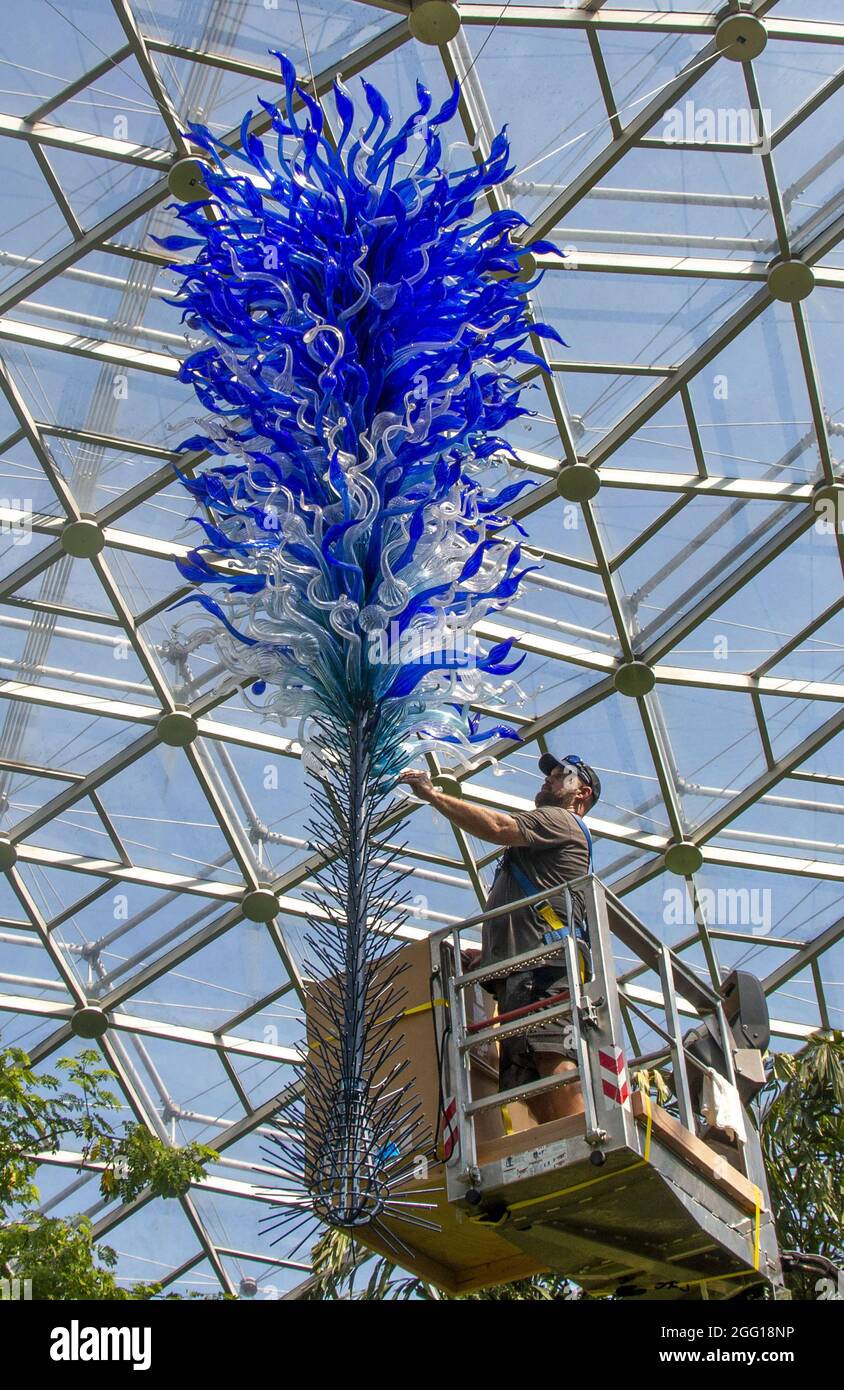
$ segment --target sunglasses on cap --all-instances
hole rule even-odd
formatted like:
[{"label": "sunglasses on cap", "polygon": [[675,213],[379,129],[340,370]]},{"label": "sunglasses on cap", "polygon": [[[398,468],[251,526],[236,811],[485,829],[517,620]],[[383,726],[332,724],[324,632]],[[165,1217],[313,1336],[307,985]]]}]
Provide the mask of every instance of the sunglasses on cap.
[{"label": "sunglasses on cap", "polygon": [[559,758],[549,754],[543,755],[539,761],[540,770],[547,774],[559,765],[568,774],[574,773],[583,784],[589,787],[592,793],[593,804],[599,798],[601,787],[597,775],[584,759],[576,754],[572,753]]},{"label": "sunglasses on cap", "polygon": [[588,776],[584,771],[582,765],[582,760],[576,755],[566,755],[558,761],[558,765],[568,774],[575,774],[579,779],[583,783],[591,788],[591,782]]}]

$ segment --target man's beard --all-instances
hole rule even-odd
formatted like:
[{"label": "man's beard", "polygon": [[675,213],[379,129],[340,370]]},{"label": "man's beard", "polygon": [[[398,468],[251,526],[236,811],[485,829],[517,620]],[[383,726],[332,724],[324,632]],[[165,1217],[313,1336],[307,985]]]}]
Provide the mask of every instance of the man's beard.
[{"label": "man's beard", "polygon": [[535,807],[539,808],[547,806],[559,806],[565,809],[570,809],[577,799],[579,793],[570,791],[559,791],[547,790],[543,788],[537,794],[535,798]]}]

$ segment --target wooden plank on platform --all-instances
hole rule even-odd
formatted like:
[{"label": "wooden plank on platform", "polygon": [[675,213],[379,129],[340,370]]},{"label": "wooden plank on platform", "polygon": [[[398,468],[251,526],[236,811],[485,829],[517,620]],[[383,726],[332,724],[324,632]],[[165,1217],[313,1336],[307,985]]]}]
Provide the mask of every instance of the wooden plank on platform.
[{"label": "wooden plank on platform", "polygon": [[[651,1103],[652,1134],[680,1157],[698,1170],[748,1212],[755,1215],[758,1189],[744,1175],[727,1163],[723,1156],[715,1153],[702,1141],[688,1131],[659,1105]],[[636,1091],[631,1096],[634,1117],[642,1126],[648,1122],[642,1092]]]},{"label": "wooden plank on platform", "polygon": [[548,1145],[562,1139],[573,1137],[582,1137],[585,1133],[585,1116],[580,1114],[555,1120],[518,1131],[513,1134],[478,1144],[478,1162],[480,1166],[508,1157]]}]

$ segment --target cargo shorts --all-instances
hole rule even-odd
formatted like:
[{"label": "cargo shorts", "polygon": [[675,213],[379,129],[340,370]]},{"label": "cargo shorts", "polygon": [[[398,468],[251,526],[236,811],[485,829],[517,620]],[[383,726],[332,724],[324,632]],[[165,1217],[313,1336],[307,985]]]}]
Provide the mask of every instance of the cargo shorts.
[{"label": "cargo shorts", "polygon": [[[577,1063],[578,1059],[569,1015],[559,1015],[543,1025],[539,1014],[537,1018],[536,1028],[512,1038],[503,1038],[499,1045],[499,1088],[503,1091],[525,1085],[540,1078],[536,1054],[548,1054]],[[555,995],[568,989],[567,972],[546,968],[509,976],[502,982],[498,995],[498,1013],[502,1014]]]}]

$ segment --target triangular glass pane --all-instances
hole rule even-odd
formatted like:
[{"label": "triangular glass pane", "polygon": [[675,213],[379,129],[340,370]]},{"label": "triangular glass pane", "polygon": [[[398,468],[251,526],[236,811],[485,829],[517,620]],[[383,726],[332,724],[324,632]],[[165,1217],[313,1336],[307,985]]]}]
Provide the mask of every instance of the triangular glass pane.
[{"label": "triangular glass pane", "polygon": [[[581,267],[576,273],[549,269],[534,296],[538,316],[555,327],[569,347],[554,346],[554,360],[616,365],[677,365],[699,348],[720,324],[754,292],[752,284],[730,280],[630,273],[619,275]],[[634,377],[638,398],[646,395],[647,382]],[[621,410],[605,413],[605,424],[614,423]]]},{"label": "triangular glass pane", "polygon": [[[601,372],[561,371],[560,375],[565,384],[566,398],[579,432],[578,452],[587,455],[601,445],[606,431],[644,398],[670,374],[671,367],[669,363],[653,363],[653,371],[646,374],[633,371]],[[641,428],[618,446],[606,460],[607,467],[624,467],[652,471],[697,472],[695,461],[688,437],[688,427],[679,397],[675,396],[662,405]]]},{"label": "triangular glass pane", "polygon": [[[143,371],[122,361],[106,363],[84,356],[13,344],[4,351],[25,401],[40,420],[77,430],[92,430],[172,449],[175,427],[189,433],[196,406],[183,386],[174,380],[174,372]],[[79,507],[85,507],[94,493],[93,484],[87,497],[78,474],[69,475]],[[63,451],[54,449],[56,461],[64,468]]]},{"label": "triangular glass pane", "polygon": [[815,797],[816,809],[810,809],[805,803],[798,812],[785,796],[776,799],[772,796],[759,801],[726,826],[712,842],[746,852],[782,856],[794,861],[795,867],[812,863],[836,865],[839,870],[844,852],[844,837],[840,805],[825,810],[822,803]]},{"label": "triangular glass pane", "polygon": [[[5,290],[25,276],[34,264],[49,256],[71,238],[70,230],[37,163],[31,150],[25,142],[4,137],[0,142],[0,171],[5,187],[15,188],[15,198],[6,198],[0,220],[3,253],[0,257],[0,285]],[[34,252],[32,226],[38,225],[37,256]]]},{"label": "triangular glass pane", "polygon": [[[17,596],[17,581],[12,579],[25,565],[54,543],[55,537],[39,531],[32,531],[30,516],[26,509],[29,498],[10,498],[3,530],[0,534],[0,580],[7,582],[8,592]],[[35,584],[42,582],[36,579]]]},{"label": "triangular glass pane", "polygon": [[89,85],[53,110],[48,118],[50,123],[136,146],[168,150],[171,144],[171,137],[134,55],[130,54]]},{"label": "triangular glass pane", "polygon": [[[16,81],[24,90],[25,104],[19,114],[26,114],[39,103],[61,92],[64,87],[101,61],[105,53],[115,52],[125,44],[125,35],[114,12],[108,9],[97,12],[96,26],[84,23],[79,14],[64,13],[47,0],[33,0],[7,19],[4,29],[4,58],[20,68]],[[33,66],[33,55],[38,52],[37,71]]]},{"label": "triangular glass pane", "polygon": [[[0,735],[0,756],[35,765],[82,774],[102,766],[138,739],[143,726],[111,717],[106,720],[96,711],[52,706],[31,700],[24,704],[25,717],[16,716],[12,719],[11,712],[17,708],[18,701],[6,701],[3,713],[4,721]],[[46,615],[38,615],[38,626]]]},{"label": "triangular glass pane", "polygon": [[[802,742],[828,726],[831,734],[835,732],[836,717],[840,714],[839,706],[826,700],[789,697],[762,697],[761,702],[766,727],[774,755],[778,759],[783,759],[799,746]],[[820,751],[819,749],[806,758],[807,766],[817,768]]]},{"label": "triangular glass pane", "polygon": [[[162,1023],[228,1033],[275,1046],[292,1047],[301,1036],[300,1008],[296,994],[291,992],[262,1011],[259,1023],[228,1025],[244,1011],[275,990],[282,990],[291,982],[268,926],[243,919],[156,981],[143,986],[139,999],[128,998],[121,1007],[124,1012],[152,1018]],[[255,1057],[246,1057],[243,1061],[254,1069]],[[283,1063],[274,1060],[272,1064],[276,1068]],[[183,915],[187,905],[182,901]]]},{"label": "triangular glass pane", "polygon": [[223,883],[242,884],[242,874],[232,863],[231,852],[193,773],[184,750],[161,744],[112,778],[100,791],[102,801],[136,865]]},{"label": "triangular glass pane", "polygon": [[[840,335],[836,321],[837,307],[840,301],[840,291],[818,285],[806,302],[805,309],[810,329],[821,401],[830,424],[830,450],[834,460],[839,460],[841,455],[840,435],[844,402],[841,389]],[[839,533],[844,533],[844,512],[840,503],[836,520]],[[840,247],[833,262],[840,267],[842,263]],[[835,472],[840,473],[840,466]],[[811,457],[806,461],[812,463]]]},{"label": "triangular glass pane", "polygon": [[[471,26],[464,29],[476,76],[484,91],[495,131],[506,123],[512,163],[516,165],[515,181],[541,182],[545,185],[567,183],[610,138],[609,126],[585,31],[569,29]],[[535,196],[522,193],[514,189],[514,206],[533,219],[541,210]],[[531,91],[531,101],[512,102],[513,91]],[[542,205],[554,201],[546,192]]]},{"label": "triangular glass pane", "polygon": [[[792,242],[799,245],[815,235],[833,219],[837,211],[836,199],[840,189],[840,174],[834,153],[837,143],[836,134],[844,114],[844,92],[840,87],[830,95],[774,148],[772,157],[778,183],[783,193]],[[824,53],[825,45],[799,45],[813,54],[813,61],[806,69],[813,74],[826,73],[832,54]]]},{"label": "triangular glass pane", "polygon": [[[0,505],[15,511],[41,516],[64,517],[65,513],[57,494],[44,472],[41,462],[27,440],[20,439],[6,450],[0,460]],[[3,537],[14,537],[18,545],[29,544],[22,539],[24,524],[10,520],[3,525]],[[51,454],[63,454],[61,448],[56,449],[49,437],[44,435],[45,446]]]},{"label": "triangular glass pane", "polygon": [[161,180],[162,172],[160,167],[147,167],[63,149],[50,149],[50,163],[74,214],[82,226],[86,228],[103,219]]},{"label": "triangular glass pane", "polygon": [[721,813],[767,766],[751,699],[745,694],[716,690],[705,691],[705,700],[700,690],[662,684],[659,688],[659,704],[673,760],[678,772],[680,797],[690,829]]},{"label": "triangular glass pane", "polygon": [[24,599],[37,600],[41,603],[69,606],[81,612],[114,616],[114,610],[94,568],[88,560],[75,558],[60,553],[59,558],[44,572],[18,590],[17,597]]},{"label": "triangular glass pane", "polygon": [[819,463],[810,404],[790,307],[777,303],[751,322],[691,381],[690,392],[707,466],[712,475],[801,483],[811,482],[818,474]]},{"label": "triangular glass pane", "polygon": [[[331,64],[351,49],[396,23],[395,15],[361,7],[350,0],[314,0],[299,14],[296,9],[273,0],[262,6],[260,14],[238,8],[221,17],[211,0],[197,0],[188,16],[176,0],[140,0],[133,8],[146,34],[171,43],[270,67],[273,61],[266,50],[271,47],[281,48],[301,71],[308,72],[308,54],[316,71]],[[166,77],[162,53],[156,52],[156,60]]]},{"label": "triangular glass pane", "polygon": [[[784,646],[824,611],[829,594],[835,592],[838,564],[834,544],[822,547],[811,531],[780,553],[772,555],[768,563],[661,659],[667,664],[701,668],[714,672],[753,672],[765,666],[765,676],[787,674],[767,665]],[[808,641],[796,649],[796,658],[801,652],[827,654],[826,669],[842,666],[841,644]],[[796,574],[804,575],[806,583],[795,583]]]},{"label": "triangular glass pane", "polygon": [[840,612],[801,641],[799,645],[768,669],[767,675],[788,680],[805,681],[842,685],[842,674],[844,670],[844,617]]},{"label": "triangular glass pane", "polygon": [[14,772],[4,769],[0,774],[0,805],[3,809],[0,818],[0,826],[3,835],[12,835],[17,825],[54,798],[58,792],[71,784],[69,778],[67,781],[44,777],[28,772]]}]

